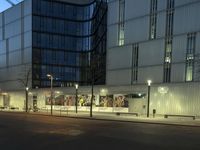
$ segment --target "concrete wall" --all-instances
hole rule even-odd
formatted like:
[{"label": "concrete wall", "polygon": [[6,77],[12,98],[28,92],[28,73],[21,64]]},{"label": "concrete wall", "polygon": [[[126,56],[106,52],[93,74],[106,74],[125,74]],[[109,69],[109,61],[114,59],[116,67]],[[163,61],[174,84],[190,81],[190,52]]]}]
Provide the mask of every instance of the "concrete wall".
[{"label": "concrete wall", "polygon": [[1,13],[0,14],[0,88],[4,90],[9,89],[15,89],[22,88],[21,84],[16,79],[23,78],[27,68],[31,67],[32,57],[32,15],[31,17],[32,11],[31,0],[27,0],[23,2],[16,5]]},{"label": "concrete wall", "polygon": [[[165,42],[166,20],[166,7],[167,2],[166,0],[158,1],[157,25],[156,30],[156,39],[152,40],[149,40],[149,23],[150,5],[150,1],[142,0],[125,0],[125,42],[124,46],[118,46],[118,35],[119,13],[119,0],[111,0],[108,4],[108,18],[107,61],[107,76],[106,81],[107,85],[129,85],[133,83],[131,80],[132,69],[130,64],[133,60],[132,55],[132,45],[138,42],[139,46],[139,52],[138,79],[137,84],[145,83],[147,79],[152,79],[154,83],[163,83],[163,68],[164,58]],[[178,82],[185,82],[185,70],[187,38],[188,33],[197,32],[196,41],[199,41],[200,27],[199,15],[200,7],[200,0],[176,0],[175,3],[174,21],[173,30],[174,37],[173,38],[173,44],[171,74],[171,82],[177,83]],[[200,52],[199,42],[196,42],[196,53]],[[195,80],[198,80],[199,73],[195,76]]]}]

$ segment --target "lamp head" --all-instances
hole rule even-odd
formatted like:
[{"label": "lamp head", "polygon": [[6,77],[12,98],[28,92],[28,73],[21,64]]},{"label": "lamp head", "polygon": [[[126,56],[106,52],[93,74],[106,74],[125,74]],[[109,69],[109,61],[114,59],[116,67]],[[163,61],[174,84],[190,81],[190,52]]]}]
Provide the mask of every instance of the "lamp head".
[{"label": "lamp head", "polygon": [[47,77],[52,77],[52,75],[48,74],[47,73]]},{"label": "lamp head", "polygon": [[151,80],[147,80],[148,86],[151,86],[152,81]]},{"label": "lamp head", "polygon": [[77,84],[75,84],[75,88],[78,89],[79,87],[79,85]]}]

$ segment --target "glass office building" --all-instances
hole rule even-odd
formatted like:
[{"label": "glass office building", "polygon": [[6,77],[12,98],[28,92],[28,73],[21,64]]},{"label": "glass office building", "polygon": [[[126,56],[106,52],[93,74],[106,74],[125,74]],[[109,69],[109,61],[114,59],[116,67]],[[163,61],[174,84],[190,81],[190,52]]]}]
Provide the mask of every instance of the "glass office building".
[{"label": "glass office building", "polygon": [[[86,85],[92,84],[92,78],[95,83],[103,86],[94,86],[93,90],[95,98],[95,104],[94,111],[105,112],[137,112],[144,115],[147,111],[148,101],[148,96],[150,101],[149,111],[152,112],[155,108],[157,114],[181,114],[196,115],[200,116],[199,97],[200,99],[200,41],[200,21],[196,18],[200,18],[200,0],[108,0],[107,2],[104,0],[25,0],[25,1],[1,13],[0,16],[0,105],[7,107],[12,105],[21,109],[24,107],[24,86],[20,86],[18,79],[23,77],[24,66],[30,67],[32,71],[31,82],[28,86],[34,88],[39,87],[41,89],[31,89],[30,96],[30,103],[37,101],[39,108],[49,107],[49,98],[51,93],[49,88],[46,89],[41,87],[50,87],[50,81],[46,75],[51,73],[54,78],[53,93],[54,91],[56,109],[60,110],[61,106],[75,111],[75,87],[68,87],[78,83],[82,86],[78,90],[78,94],[81,99],[79,106],[84,106],[80,110],[88,111],[88,103],[91,98],[92,88]],[[152,81],[151,91],[148,91],[147,79]],[[54,88],[55,86],[59,87],[64,86],[64,88]],[[21,93],[15,91],[22,89]]]},{"label": "glass office building", "polygon": [[44,0],[34,0],[32,3],[32,87],[50,87],[50,82],[46,75],[48,74],[52,74],[54,78],[54,86],[73,86],[75,82],[83,85],[90,85],[92,80],[92,73],[95,77],[95,84],[105,84],[106,68],[106,49],[107,5],[106,0],[97,0],[93,1],[88,4],[74,4],[62,1]]}]

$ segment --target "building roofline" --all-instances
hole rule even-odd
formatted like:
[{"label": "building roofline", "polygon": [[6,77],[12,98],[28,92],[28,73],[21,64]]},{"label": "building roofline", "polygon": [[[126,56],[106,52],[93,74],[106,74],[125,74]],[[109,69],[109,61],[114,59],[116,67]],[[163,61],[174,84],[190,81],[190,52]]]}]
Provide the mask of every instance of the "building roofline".
[{"label": "building roofline", "polygon": [[[76,6],[85,7],[90,5],[96,2],[98,0],[91,0],[89,3],[81,4],[69,2],[62,0],[54,0],[54,2],[61,3],[63,3]],[[13,9],[12,8],[17,6],[21,4],[22,2],[23,4],[25,0],[22,1],[18,3],[13,6],[11,6],[3,11],[1,12],[0,13],[1,14],[9,10],[9,9]]]},{"label": "building roofline", "polygon": [[24,0],[22,0],[22,1],[18,3],[13,6],[11,6],[3,11],[1,12],[0,13],[1,14],[9,10],[9,9],[13,9],[12,8],[17,6],[24,2]]}]

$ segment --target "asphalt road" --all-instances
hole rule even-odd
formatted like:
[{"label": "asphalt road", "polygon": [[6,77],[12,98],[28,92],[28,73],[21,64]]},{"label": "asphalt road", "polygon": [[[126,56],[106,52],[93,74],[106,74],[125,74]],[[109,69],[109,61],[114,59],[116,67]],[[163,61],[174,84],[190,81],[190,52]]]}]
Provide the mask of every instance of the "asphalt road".
[{"label": "asphalt road", "polygon": [[31,115],[8,113],[4,113],[0,112],[0,150],[105,150],[154,150],[200,150],[200,128],[196,127],[190,127],[166,125],[135,123],[130,123],[111,121],[104,121],[81,119],[77,119],[60,117],[56,117],[35,115]]}]

